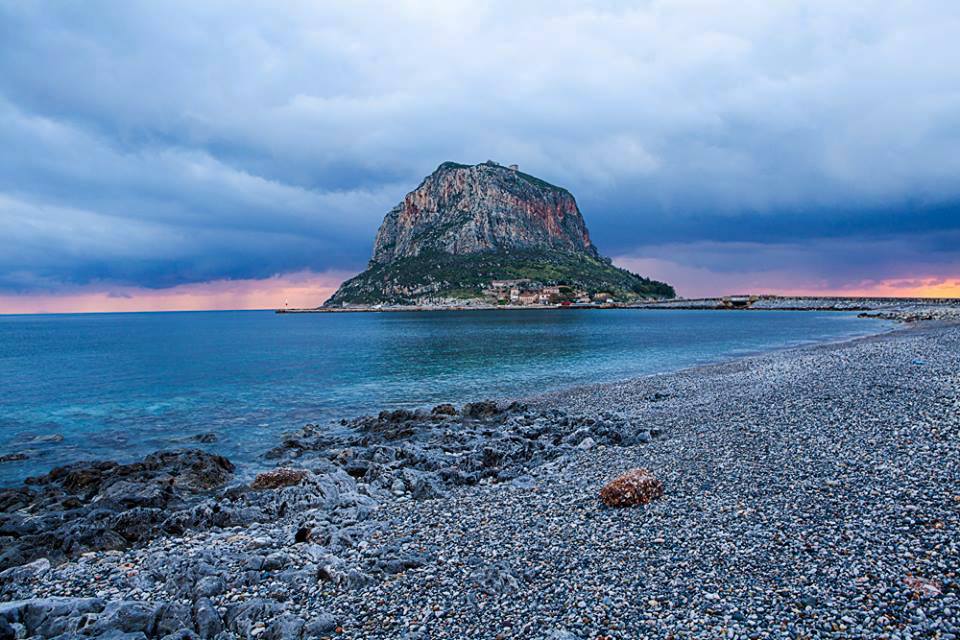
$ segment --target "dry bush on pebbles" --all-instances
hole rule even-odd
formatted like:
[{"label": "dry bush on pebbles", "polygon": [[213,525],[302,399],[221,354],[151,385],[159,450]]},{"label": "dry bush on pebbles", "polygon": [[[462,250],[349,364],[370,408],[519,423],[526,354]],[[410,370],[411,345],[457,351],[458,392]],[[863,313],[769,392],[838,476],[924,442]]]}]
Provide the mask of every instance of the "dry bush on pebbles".
[{"label": "dry bush on pebbles", "polygon": [[255,490],[274,489],[297,485],[301,483],[308,473],[303,469],[280,468],[258,474],[252,483],[251,488]]},{"label": "dry bush on pebbles", "polygon": [[627,507],[647,504],[663,495],[663,483],[652,475],[647,469],[639,468],[629,471],[617,477],[602,488],[600,492],[600,497],[603,503],[610,507]]}]

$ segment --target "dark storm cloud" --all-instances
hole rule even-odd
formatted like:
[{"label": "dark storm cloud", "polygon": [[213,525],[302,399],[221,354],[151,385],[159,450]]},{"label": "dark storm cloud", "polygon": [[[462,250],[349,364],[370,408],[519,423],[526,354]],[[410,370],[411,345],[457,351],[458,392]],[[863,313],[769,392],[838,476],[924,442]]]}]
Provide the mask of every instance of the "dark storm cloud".
[{"label": "dark storm cloud", "polygon": [[694,0],[640,3],[364,3],[88,2],[0,2],[0,235],[0,289],[30,292],[93,282],[155,286],[224,278],[256,278],[289,271],[362,268],[381,217],[400,197],[443,160],[519,162],[525,169],[574,191],[600,248],[615,255],[687,257],[717,270],[833,266],[830,277],[838,280],[923,266],[927,275],[956,266],[955,232],[959,229],[960,175],[960,10],[954,1],[895,2],[718,3]]}]

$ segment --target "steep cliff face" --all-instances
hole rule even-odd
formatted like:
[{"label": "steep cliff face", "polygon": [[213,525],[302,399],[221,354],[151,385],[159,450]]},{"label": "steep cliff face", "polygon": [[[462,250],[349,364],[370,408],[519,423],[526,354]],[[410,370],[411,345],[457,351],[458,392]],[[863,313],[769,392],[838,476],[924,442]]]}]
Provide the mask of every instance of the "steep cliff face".
[{"label": "steep cliff face", "polygon": [[617,268],[599,254],[591,239],[574,197],[568,191],[520,171],[490,162],[472,166],[445,162],[387,214],[377,234],[368,270],[345,282],[324,306],[350,305],[443,303],[480,298],[493,279],[523,279],[547,285],[571,285],[588,292],[612,292],[620,299],[674,296],[673,288]]},{"label": "steep cliff face", "polygon": [[514,169],[490,163],[468,166],[449,162],[443,164],[388,213],[377,235],[372,262],[382,264],[431,252],[459,255],[516,249],[532,249],[582,252],[594,257],[600,257],[591,242],[584,222],[573,196],[567,191]]}]

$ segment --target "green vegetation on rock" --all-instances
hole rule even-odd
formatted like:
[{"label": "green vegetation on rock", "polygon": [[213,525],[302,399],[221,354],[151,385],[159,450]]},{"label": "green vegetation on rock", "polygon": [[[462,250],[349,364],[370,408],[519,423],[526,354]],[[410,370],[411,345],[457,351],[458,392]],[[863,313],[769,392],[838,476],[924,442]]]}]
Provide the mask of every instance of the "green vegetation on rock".
[{"label": "green vegetation on rock", "polygon": [[618,300],[625,301],[646,298],[671,298],[676,294],[670,285],[642,277],[586,254],[554,251],[520,250],[456,255],[437,252],[397,260],[389,264],[372,264],[368,270],[346,282],[324,306],[338,306],[344,303],[361,305],[382,304],[415,304],[426,299],[479,299],[492,280],[528,279],[546,285],[567,285],[585,290],[589,293],[609,292]]}]

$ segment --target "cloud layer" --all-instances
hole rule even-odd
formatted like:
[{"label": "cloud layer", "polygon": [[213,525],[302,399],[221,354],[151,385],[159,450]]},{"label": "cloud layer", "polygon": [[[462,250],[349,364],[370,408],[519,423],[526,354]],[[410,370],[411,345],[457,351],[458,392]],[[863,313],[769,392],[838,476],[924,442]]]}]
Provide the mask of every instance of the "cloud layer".
[{"label": "cloud layer", "polygon": [[623,261],[656,260],[714,274],[753,274],[787,290],[802,281],[837,288],[893,278],[947,278],[958,275],[960,223],[960,7],[953,1],[747,2],[491,2],[312,3],[144,2],[28,3],[0,0],[0,238],[0,293],[57,293],[95,286],[168,287],[211,280],[263,278],[294,271],[359,270],[366,262],[375,230],[385,212],[443,160],[519,162],[524,169],[574,191],[598,246]]}]

